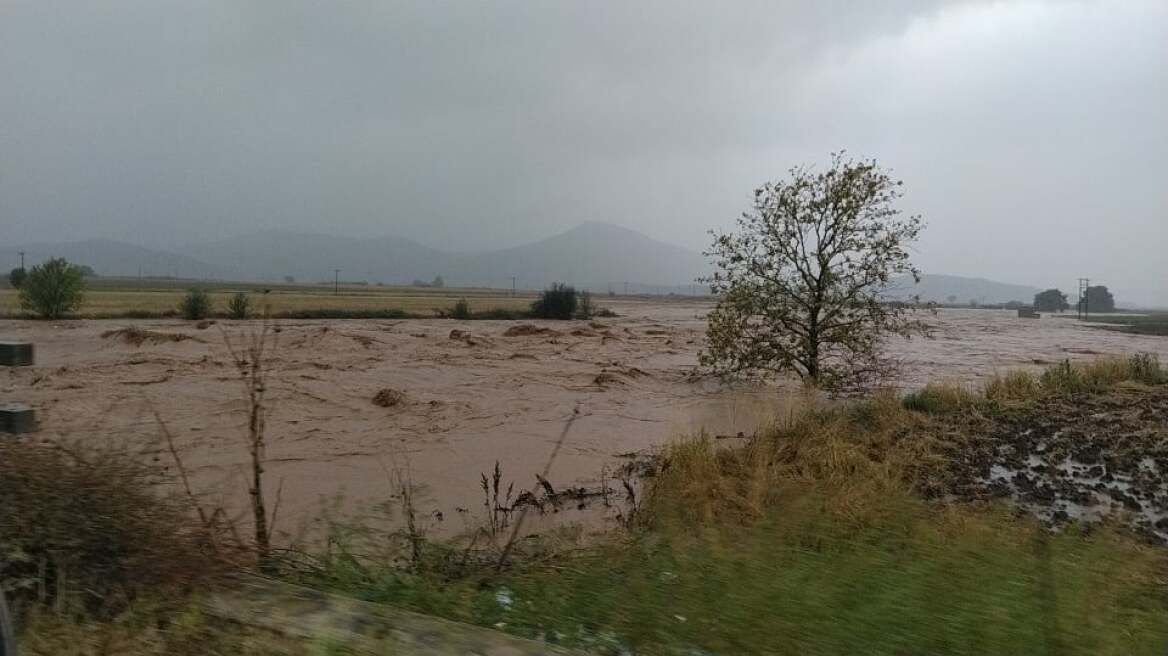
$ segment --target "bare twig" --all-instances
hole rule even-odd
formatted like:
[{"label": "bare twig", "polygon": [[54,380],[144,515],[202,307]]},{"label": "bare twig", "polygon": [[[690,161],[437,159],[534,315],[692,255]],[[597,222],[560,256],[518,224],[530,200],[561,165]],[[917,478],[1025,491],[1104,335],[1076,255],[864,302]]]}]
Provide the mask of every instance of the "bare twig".
[{"label": "bare twig", "polygon": [[165,439],[169,453],[174,461],[186,494],[196,511],[204,528],[209,530],[211,526],[211,520],[193,492],[186,469],[175,445],[173,435],[152,402],[147,400],[149,407]]},{"label": "bare twig", "polygon": [[[537,480],[545,481],[562,447],[568,433],[574,422],[581,416],[578,404],[571,417],[567,420],[541,475],[537,476]],[[530,506],[526,504],[521,512],[505,545],[497,565],[497,569],[502,569],[505,565],[515,542],[521,530]]]},{"label": "bare twig", "polygon": [[284,477],[281,477],[279,480],[274,504],[268,525],[268,529],[269,543],[270,543],[272,535],[275,529],[279,510],[281,505],[282,497],[282,492],[284,481]]}]

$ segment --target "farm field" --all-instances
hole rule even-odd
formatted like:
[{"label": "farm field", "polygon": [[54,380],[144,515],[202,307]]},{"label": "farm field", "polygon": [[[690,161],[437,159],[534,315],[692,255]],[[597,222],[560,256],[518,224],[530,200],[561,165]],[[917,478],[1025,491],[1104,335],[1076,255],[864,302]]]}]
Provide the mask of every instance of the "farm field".
[{"label": "farm field", "polygon": [[[230,296],[241,291],[253,295],[253,303],[258,312],[266,305],[273,315],[310,310],[367,311],[399,310],[410,314],[429,315],[448,310],[461,298],[466,298],[474,311],[526,309],[535,297],[535,292],[518,291],[513,297],[509,290],[473,288],[468,289],[395,286],[343,285],[335,292],[332,285],[295,285],[264,283],[236,283],[98,278],[87,281],[85,300],[77,316],[89,318],[103,318],[133,315],[163,315],[177,313],[180,301],[190,288],[199,288],[209,292],[215,312],[223,312]],[[0,317],[22,317],[17,290],[0,288]]]}]

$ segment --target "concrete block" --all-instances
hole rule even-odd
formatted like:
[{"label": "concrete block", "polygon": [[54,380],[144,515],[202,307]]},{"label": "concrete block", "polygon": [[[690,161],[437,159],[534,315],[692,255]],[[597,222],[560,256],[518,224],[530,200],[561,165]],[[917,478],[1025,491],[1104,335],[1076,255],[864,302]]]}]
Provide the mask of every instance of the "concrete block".
[{"label": "concrete block", "polygon": [[0,432],[17,433],[27,433],[35,430],[35,414],[33,409],[26,405],[17,403],[0,403]]},{"label": "concrete block", "polygon": [[34,357],[34,349],[31,343],[8,341],[0,341],[0,366],[32,366]]}]

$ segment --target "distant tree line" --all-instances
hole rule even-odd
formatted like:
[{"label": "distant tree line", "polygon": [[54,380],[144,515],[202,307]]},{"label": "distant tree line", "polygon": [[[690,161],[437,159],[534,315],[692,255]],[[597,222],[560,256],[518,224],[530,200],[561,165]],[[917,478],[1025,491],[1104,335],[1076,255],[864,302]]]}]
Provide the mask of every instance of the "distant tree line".
[{"label": "distant tree line", "polygon": [[[1106,286],[1100,285],[1087,287],[1085,298],[1078,301],[1081,310],[1085,309],[1092,312],[1106,313],[1115,311],[1115,299]],[[1035,295],[1034,302],[1034,308],[1039,311],[1046,312],[1062,312],[1070,309],[1071,307],[1066,294],[1057,289],[1049,289]]]}]

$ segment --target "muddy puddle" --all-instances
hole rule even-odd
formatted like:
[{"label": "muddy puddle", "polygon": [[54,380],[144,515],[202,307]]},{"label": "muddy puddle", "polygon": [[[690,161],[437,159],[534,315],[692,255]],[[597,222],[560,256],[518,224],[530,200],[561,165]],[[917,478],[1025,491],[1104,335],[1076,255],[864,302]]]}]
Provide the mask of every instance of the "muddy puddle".
[{"label": "muddy puddle", "polygon": [[971,473],[971,486],[961,496],[1005,499],[1055,527],[1071,521],[1094,522],[1106,519],[1118,521],[1157,541],[1168,542],[1168,406],[1168,392],[1163,387],[1143,388],[1133,386],[1098,396],[1046,400],[1037,408],[1007,413],[1004,417],[992,419],[984,438],[973,443],[968,459],[978,463]]}]

